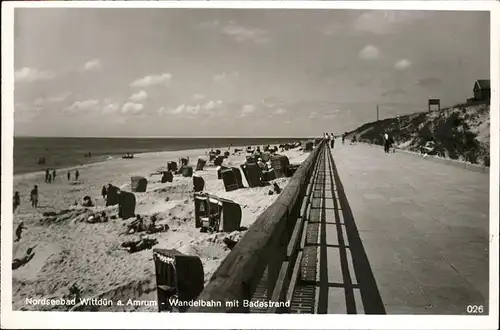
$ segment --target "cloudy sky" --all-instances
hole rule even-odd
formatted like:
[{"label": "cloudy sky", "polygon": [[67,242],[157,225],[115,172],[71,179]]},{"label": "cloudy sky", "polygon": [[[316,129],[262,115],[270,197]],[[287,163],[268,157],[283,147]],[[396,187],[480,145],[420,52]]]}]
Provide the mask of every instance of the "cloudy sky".
[{"label": "cloudy sky", "polygon": [[429,97],[441,98],[443,105],[453,105],[471,96],[474,79],[489,78],[489,14],[484,12],[459,12],[254,9],[250,10],[192,9],[15,9],[15,135],[56,136],[311,136],[323,131],[342,132],[376,119],[376,105],[379,104],[381,118],[424,110]]}]

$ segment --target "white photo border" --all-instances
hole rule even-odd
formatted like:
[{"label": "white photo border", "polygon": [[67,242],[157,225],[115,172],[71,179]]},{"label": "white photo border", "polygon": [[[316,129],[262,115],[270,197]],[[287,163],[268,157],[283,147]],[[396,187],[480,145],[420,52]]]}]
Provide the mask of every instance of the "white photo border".
[{"label": "white photo border", "polygon": [[[1,325],[6,328],[53,328],[82,329],[86,328],[133,329],[217,329],[367,329],[496,329],[498,325],[498,297],[499,199],[499,115],[500,103],[499,99],[500,77],[499,55],[500,3],[495,1],[75,1],[25,1],[21,2],[5,1],[2,5],[2,152],[1,180],[2,192],[1,204],[3,229],[1,233]],[[12,205],[13,165],[14,51],[14,8],[198,8],[311,9],[407,10],[490,11],[490,77],[491,81],[490,154],[490,277],[489,316],[382,315],[327,315],[211,314],[88,312],[30,312],[12,311]]]}]

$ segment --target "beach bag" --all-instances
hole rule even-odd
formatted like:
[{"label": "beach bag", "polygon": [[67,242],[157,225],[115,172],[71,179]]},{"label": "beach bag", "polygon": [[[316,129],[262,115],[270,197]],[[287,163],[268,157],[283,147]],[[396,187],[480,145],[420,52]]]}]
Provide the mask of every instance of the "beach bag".
[{"label": "beach bag", "polygon": [[147,179],[143,177],[139,176],[134,176],[132,177],[131,178],[131,191],[134,192],[146,192],[147,186]]},{"label": "beach bag", "polygon": [[[155,266],[157,294],[159,312],[166,311],[172,311],[174,306],[170,305],[170,299],[175,295],[179,301],[186,302],[194,300],[199,296],[204,287],[204,272],[202,263],[199,257],[186,255],[176,250],[170,249],[159,249],[157,248],[153,250],[153,258]],[[184,306],[182,307],[176,307],[179,312],[184,312],[190,307]]]},{"label": "beach bag", "polygon": [[173,173],[170,171],[164,171],[161,180],[162,183],[170,182],[173,182]]},{"label": "beach bag", "polygon": [[257,187],[261,185],[261,171],[257,164],[253,163],[248,163],[241,165],[242,170],[248,183],[249,187]]},{"label": "beach bag", "polygon": [[119,201],[118,216],[124,220],[128,219],[135,216],[136,199],[134,194],[130,192],[121,191],[119,195]]},{"label": "beach bag", "polygon": [[289,164],[289,160],[287,156],[281,155],[276,155],[271,157],[271,166],[276,172],[276,177],[279,178],[285,176],[285,167]]},{"label": "beach bag", "polygon": [[191,177],[193,174],[193,168],[190,166],[184,166],[181,168],[181,172],[184,177]]},{"label": "beach bag", "polygon": [[206,163],[206,160],[201,158],[199,158],[197,162],[196,171],[201,171],[203,170]]},{"label": "beach bag", "polygon": [[111,185],[110,184],[107,188],[106,205],[107,206],[117,205],[119,202],[119,197],[118,193],[119,189],[118,187]]},{"label": "beach bag", "polygon": [[217,166],[221,166],[223,164],[224,158],[223,156],[217,156],[214,161],[214,165]]},{"label": "beach bag", "polygon": [[236,175],[232,168],[228,168],[224,170],[221,173],[222,178],[226,192],[228,192],[236,190],[240,187],[238,183]]},{"label": "beach bag", "polygon": [[270,169],[270,170],[262,172],[263,180],[267,182],[271,181],[275,179],[276,179],[276,174],[274,169]]},{"label": "beach bag", "polygon": [[295,164],[285,165],[285,176],[288,177],[292,177],[293,175],[299,167],[300,166]]},{"label": "beach bag", "polygon": [[169,161],[167,164],[167,170],[169,171],[176,172],[178,168],[177,165],[178,164],[174,161]]},{"label": "beach bag", "polygon": [[193,184],[194,192],[198,192],[203,191],[205,184],[205,182],[203,178],[198,176],[193,176]]}]

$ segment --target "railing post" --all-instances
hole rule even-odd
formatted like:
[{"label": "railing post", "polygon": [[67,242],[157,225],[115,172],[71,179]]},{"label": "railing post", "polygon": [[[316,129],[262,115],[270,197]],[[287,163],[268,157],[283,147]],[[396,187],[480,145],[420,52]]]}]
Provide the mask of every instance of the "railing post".
[{"label": "railing post", "polygon": [[268,266],[267,293],[267,298],[271,299],[275,285],[279,275],[282,263],[285,260],[287,243],[286,239],[287,235],[287,228],[286,228],[288,217],[288,212],[285,212],[280,221],[282,226],[285,226],[281,232],[283,233],[277,237],[276,236],[277,241],[273,248],[270,252],[271,254],[269,258]]}]

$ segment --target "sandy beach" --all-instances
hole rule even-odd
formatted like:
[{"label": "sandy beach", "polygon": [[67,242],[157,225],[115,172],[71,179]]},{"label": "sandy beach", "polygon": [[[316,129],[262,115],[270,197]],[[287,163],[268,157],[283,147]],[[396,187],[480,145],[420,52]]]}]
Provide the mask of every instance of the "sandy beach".
[{"label": "sandy beach", "polygon": [[[198,256],[203,264],[206,283],[220,263],[230,251],[222,241],[227,236],[237,239],[245,234],[244,230],[231,233],[203,233],[194,226],[194,203],[192,178],[175,175],[173,183],[161,183],[161,175],[153,174],[166,167],[168,161],[177,161],[181,157],[190,157],[190,165],[195,166],[198,157],[206,158],[207,149],[179,151],[137,154],[134,159],[116,159],[78,167],[80,174],[79,181],[74,181],[74,169],[71,170],[71,181],[66,180],[67,170],[59,170],[55,181],[50,184],[44,183],[44,173],[31,173],[14,176],[14,191],[20,191],[21,205],[14,215],[13,232],[21,220],[27,229],[23,231],[21,241],[14,243],[13,258],[21,258],[29,247],[34,247],[35,255],[27,264],[13,271],[13,310],[69,310],[68,306],[51,307],[28,304],[27,299],[50,298],[54,299],[70,297],[70,287],[75,286],[80,290],[82,298],[100,297],[114,301],[131,299],[147,301],[156,300],[155,272],[151,249],[129,254],[120,248],[121,243],[139,237],[139,234],[123,235],[129,220],[112,219],[104,223],[88,223],[84,221],[90,213],[105,211],[110,215],[117,214],[117,206],[106,207],[101,194],[101,186],[110,183],[130,192],[131,176],[137,175],[146,177],[148,181],[147,192],[135,194],[137,200],[136,213],[146,218],[155,215],[159,224],[168,224],[169,231],[147,235],[159,241],[155,248],[176,249],[186,254]],[[226,193],[222,180],[217,179],[216,167],[206,165],[205,170],[194,172],[205,179],[205,192],[238,202],[242,209],[242,226],[250,227],[260,213],[276,199],[278,195],[268,195],[269,187],[248,188],[248,184],[243,177],[243,183],[247,187]],[[157,311],[157,306],[112,306],[97,307],[98,311]],[[295,149],[280,153],[288,156],[292,164],[301,163],[309,154]],[[40,200],[38,209],[31,208],[28,194],[36,183],[39,187]],[[223,165],[238,166],[245,162],[245,152],[238,155],[231,155]],[[97,206],[89,208],[71,205],[89,195]],[[45,212],[57,212],[69,210],[66,214],[54,218],[43,216]],[[282,188],[287,185],[288,177],[273,180]]]}]

